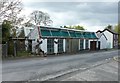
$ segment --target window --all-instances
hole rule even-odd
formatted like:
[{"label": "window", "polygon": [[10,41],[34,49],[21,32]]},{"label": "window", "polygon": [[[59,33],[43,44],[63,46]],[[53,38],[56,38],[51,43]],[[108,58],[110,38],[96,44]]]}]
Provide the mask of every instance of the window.
[{"label": "window", "polygon": [[83,50],[84,46],[84,40],[82,38],[80,41],[80,50]]},{"label": "window", "polygon": [[86,40],[85,45],[86,45],[86,49],[88,49],[89,42],[90,41]]},{"label": "window", "polygon": [[47,39],[47,52],[51,54],[52,53],[54,53],[54,39]]},{"label": "window", "polygon": [[58,50],[59,54],[61,52],[63,52],[63,39],[58,39]]}]

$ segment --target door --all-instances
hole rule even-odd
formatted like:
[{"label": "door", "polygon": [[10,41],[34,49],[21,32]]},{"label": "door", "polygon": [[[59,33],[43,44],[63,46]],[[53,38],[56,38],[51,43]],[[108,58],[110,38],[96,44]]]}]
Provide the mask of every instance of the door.
[{"label": "door", "polygon": [[71,39],[66,39],[66,52],[69,53],[71,52]]},{"label": "door", "polygon": [[96,43],[98,42],[94,41],[90,41],[90,50],[94,50],[93,51],[97,49],[96,46],[97,44]]},{"label": "door", "polygon": [[72,39],[72,45],[71,49],[72,47],[71,52],[75,53],[79,51],[79,40],[77,39]]},{"label": "door", "polygon": [[82,39],[80,39],[80,50],[83,50],[84,48],[84,40]]}]

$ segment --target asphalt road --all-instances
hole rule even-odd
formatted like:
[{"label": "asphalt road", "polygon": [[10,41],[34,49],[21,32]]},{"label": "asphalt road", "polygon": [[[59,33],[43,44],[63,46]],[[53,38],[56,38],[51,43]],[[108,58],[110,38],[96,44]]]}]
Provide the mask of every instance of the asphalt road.
[{"label": "asphalt road", "polygon": [[105,61],[115,56],[118,56],[118,51],[120,51],[120,50],[112,50],[114,51],[97,52],[91,53],[77,54],[69,56],[69,55],[60,56],[54,57],[35,58],[24,59],[16,60],[6,60],[2,62],[2,81],[26,81],[30,80],[35,81],[42,81],[52,79],[56,77],[60,76],[67,73],[76,71],[77,69],[81,69],[81,72],[85,70],[86,68],[90,68],[96,66],[94,65],[104,64],[104,60]]}]

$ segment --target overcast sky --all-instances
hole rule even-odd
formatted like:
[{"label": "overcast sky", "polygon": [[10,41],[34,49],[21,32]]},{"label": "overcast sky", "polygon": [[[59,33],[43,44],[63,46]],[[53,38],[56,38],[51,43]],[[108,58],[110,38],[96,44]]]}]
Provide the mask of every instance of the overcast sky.
[{"label": "overcast sky", "polygon": [[89,31],[92,31],[103,30],[105,26],[109,25],[110,24],[114,25],[117,24],[118,20],[118,3],[111,0],[109,0],[109,2],[104,0],[104,1],[101,0],[101,2],[83,2],[54,2],[56,1],[49,2],[45,1],[47,2],[39,1],[40,0],[34,1],[29,0],[24,0],[23,3],[24,7],[23,14],[28,15],[33,11],[35,10],[39,10],[48,13],[53,21],[53,27],[58,27],[66,25],[80,25],[85,26],[83,27]]}]

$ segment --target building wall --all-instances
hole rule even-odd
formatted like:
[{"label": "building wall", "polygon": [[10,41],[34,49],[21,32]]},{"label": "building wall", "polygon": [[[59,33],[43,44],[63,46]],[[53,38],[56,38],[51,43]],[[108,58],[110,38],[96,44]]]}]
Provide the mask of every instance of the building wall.
[{"label": "building wall", "polygon": [[57,54],[58,52],[58,44],[56,43],[55,42],[59,42],[58,41],[58,39],[54,39],[54,42],[55,40],[54,45],[54,53]]},{"label": "building wall", "polygon": [[35,46],[37,43],[36,39],[35,41],[32,41],[32,52],[35,53]]},{"label": "building wall", "polygon": [[63,39],[63,52],[66,52],[66,39]]},{"label": "building wall", "polygon": [[107,41],[105,37],[104,36],[103,34],[100,38],[100,39],[97,40],[100,41],[100,49],[106,49],[107,47]]},{"label": "building wall", "polygon": [[118,39],[119,41],[118,36],[117,34],[114,34],[114,39],[113,46],[114,48],[118,48]]},{"label": "building wall", "polygon": [[106,30],[106,31],[103,32],[107,38],[108,39],[107,44],[107,48],[113,48],[113,34],[110,32]]},{"label": "building wall", "polygon": [[86,47],[86,39],[84,39],[84,46],[83,48],[85,51]]},{"label": "building wall", "polygon": [[40,45],[41,49],[45,52],[43,53],[47,53],[47,39],[42,39],[42,44]]},{"label": "building wall", "polygon": [[29,36],[30,39],[38,39],[39,38],[38,29],[36,27],[31,33]]},{"label": "building wall", "polygon": [[78,48],[80,51],[80,38],[79,41],[79,43],[78,46],[79,44]]},{"label": "building wall", "polygon": [[32,27],[24,27],[24,32],[26,37],[33,29]]}]

